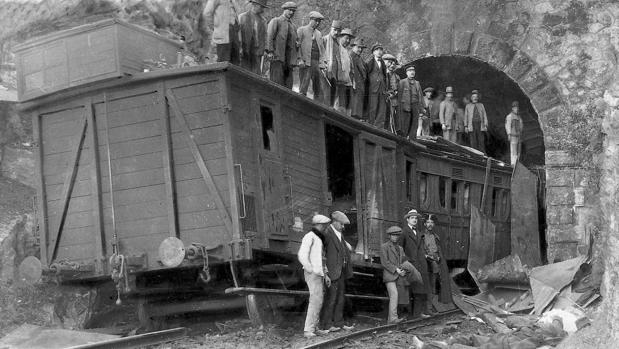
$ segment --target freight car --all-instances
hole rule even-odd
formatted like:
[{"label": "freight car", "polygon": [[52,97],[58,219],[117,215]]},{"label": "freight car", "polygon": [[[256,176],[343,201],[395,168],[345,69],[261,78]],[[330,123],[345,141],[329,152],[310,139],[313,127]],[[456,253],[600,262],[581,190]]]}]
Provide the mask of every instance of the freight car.
[{"label": "freight car", "polygon": [[[402,223],[403,214],[412,207],[439,215],[438,230],[445,244],[446,258],[454,265],[463,263],[467,257],[470,208],[484,202],[485,210],[497,227],[497,258],[509,254],[510,190],[511,167],[439,138],[410,141],[350,117],[226,62],[150,72],[64,89],[22,102],[22,109],[32,114],[38,159],[38,223],[40,230],[40,259],[44,269],[54,272],[61,282],[98,284],[113,281],[119,296],[139,296],[144,318],[163,316],[170,313],[238,305],[237,299],[246,302],[251,315],[258,320],[267,295],[302,295],[304,286],[295,256],[312,214],[342,210],[354,224],[344,233],[355,249],[352,297],[384,300],[378,256],[386,227]],[[178,304],[170,302],[169,294],[174,292]],[[481,197],[485,186],[488,199]],[[376,286],[378,294],[367,291]]]}]

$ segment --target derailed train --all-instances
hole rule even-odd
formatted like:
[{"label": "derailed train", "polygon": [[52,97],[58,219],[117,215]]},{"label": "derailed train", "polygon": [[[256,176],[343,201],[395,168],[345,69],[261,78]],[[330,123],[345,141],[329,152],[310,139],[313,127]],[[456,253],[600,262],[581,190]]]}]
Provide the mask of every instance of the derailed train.
[{"label": "derailed train", "polygon": [[[344,233],[355,249],[351,297],[384,299],[378,255],[388,226],[403,223],[403,214],[412,208],[439,216],[438,233],[443,241],[445,257],[452,266],[464,266],[468,251],[470,208],[482,204],[482,194],[485,188],[484,210],[496,226],[495,258],[510,254],[510,191],[511,167],[440,138],[410,141],[352,118],[231,64],[219,63],[202,66],[155,71],[66,89],[22,103],[23,110],[32,114],[38,153],[38,223],[40,231],[40,260],[45,270],[54,272],[62,282],[96,284],[114,282],[120,297],[138,296],[148,317],[190,310],[213,309],[246,301],[250,315],[259,317],[264,295],[293,296],[303,294],[302,272],[295,256],[312,214],[341,210],[354,222]],[[168,296],[173,292],[176,296],[174,305]]]}]

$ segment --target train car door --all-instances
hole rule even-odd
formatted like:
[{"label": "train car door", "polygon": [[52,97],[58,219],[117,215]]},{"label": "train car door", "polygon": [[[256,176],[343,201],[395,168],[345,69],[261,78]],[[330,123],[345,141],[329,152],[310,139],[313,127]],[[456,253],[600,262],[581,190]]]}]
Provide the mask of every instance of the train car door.
[{"label": "train car door", "polygon": [[360,226],[363,233],[363,240],[357,244],[356,253],[362,253],[366,257],[378,256],[380,252],[380,246],[384,239],[384,233],[389,226],[400,223],[397,216],[397,208],[398,204],[396,186],[396,147],[395,142],[362,132],[357,139],[356,165],[359,181],[358,201]]}]

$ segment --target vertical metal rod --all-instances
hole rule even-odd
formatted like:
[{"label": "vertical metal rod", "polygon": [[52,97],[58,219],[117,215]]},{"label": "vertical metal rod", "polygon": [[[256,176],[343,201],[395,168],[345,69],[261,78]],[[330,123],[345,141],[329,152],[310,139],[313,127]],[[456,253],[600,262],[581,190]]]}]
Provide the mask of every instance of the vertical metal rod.
[{"label": "vertical metal rod", "polygon": [[108,120],[108,112],[107,105],[108,101],[106,92],[104,92],[103,97],[105,124],[106,133],[107,149],[108,177],[109,175],[109,190],[110,194],[112,219],[113,239],[113,254],[118,254],[118,239],[115,218],[114,194],[113,185],[112,168],[110,150],[109,123]]}]

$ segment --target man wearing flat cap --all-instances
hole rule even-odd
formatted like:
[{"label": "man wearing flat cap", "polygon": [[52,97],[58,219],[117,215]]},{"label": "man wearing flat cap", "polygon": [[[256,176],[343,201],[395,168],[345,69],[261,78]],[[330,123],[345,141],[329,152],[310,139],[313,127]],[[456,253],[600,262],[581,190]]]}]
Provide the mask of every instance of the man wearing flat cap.
[{"label": "man wearing flat cap", "polygon": [[410,290],[412,294],[413,305],[409,312],[412,316],[428,317],[432,310],[431,300],[428,296],[429,286],[429,280],[428,265],[426,259],[424,238],[422,234],[417,227],[420,214],[415,209],[411,209],[405,216],[405,224],[403,230],[403,234],[400,243],[404,250],[408,260],[421,275],[422,282],[415,282],[410,285]]},{"label": "man wearing flat cap", "polygon": [[388,107],[388,118],[385,128],[394,133],[400,133],[399,121],[397,117],[398,97],[397,97],[399,81],[400,80],[398,76],[395,72],[398,64],[396,57],[388,53],[383,55],[383,59],[387,66],[387,78],[388,86],[387,84]]},{"label": "man wearing flat cap", "polygon": [[432,87],[426,87],[423,91],[424,95],[423,102],[424,114],[428,117],[429,121],[430,135],[433,136],[442,136],[443,134],[439,116],[439,112],[440,100],[438,96],[434,96],[435,89]]},{"label": "man wearing flat cap", "polygon": [[366,67],[361,55],[366,46],[361,38],[356,38],[353,42],[350,54],[352,63],[353,77],[353,87],[351,99],[351,116],[355,118],[364,120],[367,118],[364,107],[365,107],[367,73]]},{"label": "man wearing flat cap", "polygon": [[239,58],[240,44],[238,14],[241,12],[236,0],[208,0],[202,13],[203,23],[208,28],[213,28],[211,39],[212,43],[216,46],[217,60],[219,62],[229,61],[233,64],[239,64]]},{"label": "man wearing flat cap", "polygon": [[323,37],[325,67],[323,79],[322,89],[324,96],[324,103],[330,106],[334,106],[337,96],[337,82],[338,72],[341,68],[341,52],[338,37],[342,30],[342,23],[338,20],[334,20],[331,25],[329,34]]},{"label": "man wearing flat cap", "polygon": [[367,102],[368,122],[377,127],[384,128],[387,109],[387,88],[388,84],[387,77],[387,71],[386,64],[382,58],[384,52],[383,46],[377,42],[371,47],[372,57],[366,61],[366,66],[368,74],[367,90],[368,98]]},{"label": "man wearing flat cap", "polygon": [[323,42],[321,33],[318,29],[324,17],[317,11],[311,11],[309,14],[310,21],[307,25],[299,27],[297,31],[299,56],[300,93],[306,96],[311,81],[312,82],[313,98],[320,101],[322,97],[321,88],[321,76],[320,69],[325,67],[323,62],[324,50]]},{"label": "man wearing flat cap", "polygon": [[465,108],[465,131],[469,136],[470,146],[485,153],[485,137],[484,133],[487,131],[488,123],[486,112],[483,104],[479,102],[479,91],[474,89],[471,93],[471,101]]},{"label": "man wearing flat cap", "polygon": [[401,131],[401,135],[410,139],[416,138],[420,112],[422,108],[421,104],[423,100],[420,83],[415,78],[416,73],[414,65],[406,68],[406,78],[400,80],[398,88],[399,107]]},{"label": "man wearing flat cap", "polygon": [[400,297],[409,298],[408,291],[403,279],[406,273],[402,265],[408,260],[403,248],[397,243],[402,233],[402,229],[396,225],[388,228],[386,232],[389,236],[389,240],[381,245],[381,264],[383,268],[383,281],[385,284],[389,295],[388,318],[388,323],[398,323],[404,320],[398,316],[398,305]]},{"label": "man wearing flat cap", "polygon": [[331,284],[327,289],[325,295],[325,300],[322,311],[321,326],[326,330],[331,332],[340,330],[343,320],[343,313],[345,301],[344,297],[346,280],[352,277],[353,273],[350,254],[352,248],[346,241],[343,234],[346,225],[350,223],[348,217],[340,211],[336,211],[331,214],[332,220],[331,225],[326,229],[325,234],[324,245],[328,274]]},{"label": "man wearing flat cap", "polygon": [[239,15],[241,47],[241,66],[257,74],[261,75],[261,59],[265,53],[265,46],[267,38],[267,22],[263,15],[264,9],[267,8],[267,0],[250,0],[250,10]]},{"label": "man wearing flat cap", "polygon": [[510,145],[510,162],[513,167],[516,163],[520,155],[520,149],[521,141],[520,143],[523,127],[523,123],[522,119],[519,114],[519,102],[515,100],[512,104],[512,109],[510,113],[506,116],[505,127],[507,135]]},{"label": "man wearing flat cap", "polygon": [[326,267],[323,263],[323,257],[324,253],[323,248],[324,232],[330,221],[329,217],[317,214],[312,217],[312,228],[303,238],[298,253],[298,260],[302,264],[304,271],[304,278],[308,286],[310,295],[304,329],[304,336],[308,338],[314,337],[317,334],[325,334],[329,331],[323,331],[318,329],[320,312],[323,302],[324,282],[328,287],[330,284],[330,280],[326,274],[327,272]]},{"label": "man wearing flat cap", "polygon": [[340,52],[339,56],[340,60],[339,68],[337,72],[336,91],[337,96],[334,107],[340,111],[350,116],[350,100],[353,81],[352,63],[348,49],[350,43],[354,36],[351,29],[345,27],[340,33],[338,40]]},{"label": "man wearing flat cap", "polygon": [[456,142],[456,113],[457,107],[453,98],[453,89],[450,85],[446,89],[446,95],[445,100],[440,102],[439,118],[443,132],[443,137],[447,140],[452,142]]},{"label": "man wearing flat cap", "polygon": [[297,30],[292,20],[298,6],[293,2],[289,1],[282,5],[283,13],[281,16],[273,18],[268,24],[267,33],[267,41],[266,48],[268,53],[268,57],[271,61],[270,72],[270,80],[291,89],[293,84],[293,68],[297,63]]}]

